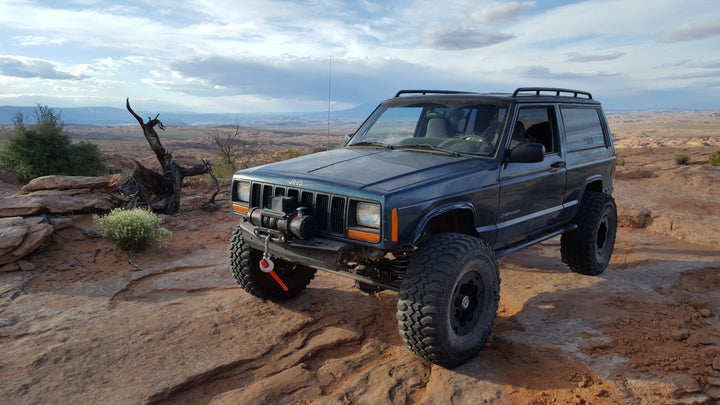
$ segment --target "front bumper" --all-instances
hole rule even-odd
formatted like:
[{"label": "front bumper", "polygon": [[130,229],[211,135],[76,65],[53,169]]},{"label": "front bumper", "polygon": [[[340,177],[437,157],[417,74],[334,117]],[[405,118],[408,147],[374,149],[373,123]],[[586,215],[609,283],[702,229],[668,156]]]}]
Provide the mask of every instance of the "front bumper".
[{"label": "front bumper", "polygon": [[[271,238],[266,249],[273,257],[290,262],[327,271],[335,271],[343,266],[346,261],[353,256],[354,246],[345,242],[325,238],[317,237],[307,240],[292,239],[276,242],[277,238]],[[266,242],[267,229],[255,225],[248,221],[244,220],[238,225],[243,232],[246,243],[255,249],[264,252],[266,248]]]}]

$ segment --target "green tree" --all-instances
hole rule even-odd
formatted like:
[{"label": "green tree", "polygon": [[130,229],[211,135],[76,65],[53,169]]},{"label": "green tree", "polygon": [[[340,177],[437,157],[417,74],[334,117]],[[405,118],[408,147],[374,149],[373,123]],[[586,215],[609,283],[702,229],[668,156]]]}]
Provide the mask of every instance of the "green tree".
[{"label": "green tree", "polygon": [[36,177],[48,175],[77,175],[94,176],[108,173],[108,169],[103,162],[98,146],[88,142],[81,142],[73,144],[69,136],[64,133],[64,125],[57,114],[50,107],[38,105],[35,114],[37,122],[34,126],[27,125],[26,120],[22,113],[17,113],[13,119],[14,128],[8,137],[8,142],[0,151],[0,164],[15,172],[21,180],[26,181]]}]

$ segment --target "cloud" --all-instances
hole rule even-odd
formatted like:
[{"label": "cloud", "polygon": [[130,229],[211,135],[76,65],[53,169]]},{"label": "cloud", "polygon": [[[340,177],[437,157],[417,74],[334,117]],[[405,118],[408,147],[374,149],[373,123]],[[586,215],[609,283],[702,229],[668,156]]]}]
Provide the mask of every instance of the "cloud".
[{"label": "cloud", "polygon": [[614,52],[602,54],[591,54],[571,53],[567,55],[566,61],[571,62],[588,62],[605,61],[618,59],[625,55],[625,52]]},{"label": "cloud", "polygon": [[28,35],[23,36],[16,36],[12,38],[12,40],[22,46],[42,46],[49,45],[53,46],[62,45],[66,42],[62,39],[58,38],[52,38],[44,36]]},{"label": "cloud", "polygon": [[711,69],[710,71],[706,70],[698,72],[691,72],[680,74],[675,74],[666,76],[661,79],[675,80],[696,79],[716,79],[720,74],[720,69]]},{"label": "cloud", "polygon": [[720,36],[720,20],[711,22],[688,24],[663,32],[660,37],[660,41],[668,43],[690,41],[703,39]]},{"label": "cloud", "polygon": [[497,33],[491,33],[468,29],[455,29],[447,30],[436,28],[428,28],[421,32],[420,36],[424,44],[431,48],[441,50],[462,50],[486,47],[507,41],[516,38],[512,35]]},{"label": "cloud", "polygon": [[618,73],[588,72],[552,72],[549,68],[542,66],[523,66],[515,69],[516,72],[522,75],[540,79],[566,80],[594,78],[618,76]]},{"label": "cloud", "polygon": [[527,1],[525,2],[495,2],[485,8],[471,12],[470,17],[475,21],[481,23],[500,23],[513,21],[524,11],[532,9],[536,7],[536,1]]},{"label": "cloud", "polygon": [[[323,61],[306,58],[297,58],[287,57],[279,60],[240,58],[235,58],[217,55],[209,57],[201,57],[184,60],[175,60],[170,65],[170,69],[183,79],[182,84],[175,79],[168,82],[194,94],[205,93],[210,96],[219,92],[237,94],[261,94],[279,97],[284,95],[291,96],[302,94],[308,94],[308,90],[318,87],[327,89],[328,60]],[[324,72],[324,78],[320,73]]]},{"label": "cloud", "polygon": [[[223,56],[207,57],[172,61],[166,71],[156,73],[150,83],[164,90],[206,97],[253,95],[258,97],[278,99],[306,100],[305,104],[328,99],[329,59],[304,58],[287,56],[269,59],[232,58]],[[356,104],[385,99],[401,88],[449,87],[468,90],[467,79],[457,76],[450,76],[445,72],[427,66],[390,58],[339,58],[332,60],[331,93],[334,102]]]},{"label": "cloud", "polygon": [[697,62],[690,65],[692,67],[705,68],[712,69],[716,69],[720,68],[720,60],[715,60],[717,61],[711,61]]},{"label": "cloud", "polygon": [[64,72],[58,71],[53,64],[47,61],[37,59],[23,58],[8,56],[0,56],[0,75],[22,78],[35,78],[44,79],[67,80],[75,80],[85,78],[84,76],[77,76]]}]

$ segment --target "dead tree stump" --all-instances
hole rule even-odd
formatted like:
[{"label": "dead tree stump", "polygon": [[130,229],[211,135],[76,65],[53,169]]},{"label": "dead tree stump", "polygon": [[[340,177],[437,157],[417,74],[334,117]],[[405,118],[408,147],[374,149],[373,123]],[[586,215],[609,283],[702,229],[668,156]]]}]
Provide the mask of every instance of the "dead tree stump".
[{"label": "dead tree stump", "polygon": [[140,116],[135,113],[130,106],[129,97],[126,101],[127,109],[141,125],[145,138],[156,156],[162,169],[162,174],[145,167],[137,161],[133,159],[136,166],[132,174],[133,179],[138,187],[140,197],[154,212],[171,215],[179,212],[182,184],[185,177],[209,174],[215,182],[216,190],[209,200],[203,207],[207,209],[213,209],[215,204],[215,198],[219,191],[219,183],[213,172],[211,163],[203,159],[201,164],[188,167],[177,165],[173,160],[172,154],[164,148],[155,129],[155,125],[163,131],[165,127],[158,118],[159,114],[145,123]]}]

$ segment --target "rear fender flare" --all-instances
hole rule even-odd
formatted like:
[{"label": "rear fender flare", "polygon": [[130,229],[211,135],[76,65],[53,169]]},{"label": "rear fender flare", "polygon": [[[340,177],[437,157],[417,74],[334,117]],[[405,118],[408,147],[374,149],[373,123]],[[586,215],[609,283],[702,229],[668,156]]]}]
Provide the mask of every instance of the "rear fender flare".
[{"label": "rear fender flare", "polygon": [[[575,205],[574,206],[572,212],[572,217],[574,217],[579,209],[580,204],[585,194],[589,191],[593,191],[600,192],[608,194],[604,188],[604,179],[602,175],[596,175],[594,176],[588,177],[585,181],[579,194],[577,200],[571,202]],[[599,188],[592,185],[598,183],[602,184]]]}]

